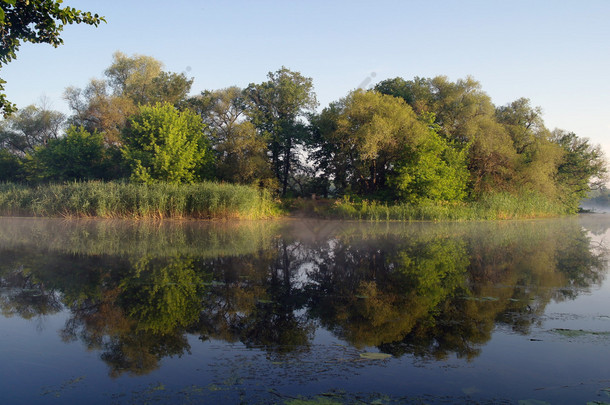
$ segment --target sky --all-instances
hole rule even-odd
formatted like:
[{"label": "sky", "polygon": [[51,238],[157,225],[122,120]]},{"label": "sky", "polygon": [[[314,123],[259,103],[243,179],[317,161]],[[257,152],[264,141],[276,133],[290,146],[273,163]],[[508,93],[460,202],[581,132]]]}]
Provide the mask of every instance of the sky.
[{"label": "sky", "polygon": [[58,48],[43,44],[24,44],[14,61],[2,68],[0,76],[7,81],[6,92],[10,100],[23,107],[46,99],[53,109],[70,113],[62,94],[67,86],[85,87],[92,78],[102,78],[116,51],[151,56],[163,62],[167,71],[182,73],[194,78],[192,93],[265,81],[267,73],[285,67],[312,78],[321,109],[359,87],[367,87],[385,79],[399,77],[406,79],[444,75],[453,81],[470,76],[477,80],[496,106],[503,105],[522,97],[528,98],[533,106],[541,106],[546,127],[568,130],[601,145],[610,158],[610,0],[480,0],[367,0],[250,1],[192,0],[64,0],[64,5],[103,15],[108,22],[96,28],[83,25],[66,26],[63,36],[64,44]]}]

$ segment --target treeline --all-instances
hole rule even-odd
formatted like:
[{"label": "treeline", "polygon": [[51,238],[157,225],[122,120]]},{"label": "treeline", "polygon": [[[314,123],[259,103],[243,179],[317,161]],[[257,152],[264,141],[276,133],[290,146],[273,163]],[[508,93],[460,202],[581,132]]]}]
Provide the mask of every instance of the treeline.
[{"label": "treeline", "polygon": [[64,92],[72,112],[70,117],[42,106],[28,106],[0,123],[0,180],[33,184],[79,180],[108,180],[126,179],[142,183],[193,183],[205,180],[252,185],[274,191],[282,196],[306,196],[345,197],[414,205],[478,201],[492,194],[533,195],[560,205],[572,213],[592,187],[603,183],[606,170],[602,149],[568,131],[546,129],[539,110],[524,97],[504,106],[495,106],[472,77],[452,82],[445,77],[384,80],[368,91],[356,90],[318,112],[312,79],[284,67],[269,74],[265,82],[189,95],[193,80],[180,73],[166,72],[156,59],[140,55],[128,56],[117,52],[103,79],[94,79],[83,89],[71,87]]}]

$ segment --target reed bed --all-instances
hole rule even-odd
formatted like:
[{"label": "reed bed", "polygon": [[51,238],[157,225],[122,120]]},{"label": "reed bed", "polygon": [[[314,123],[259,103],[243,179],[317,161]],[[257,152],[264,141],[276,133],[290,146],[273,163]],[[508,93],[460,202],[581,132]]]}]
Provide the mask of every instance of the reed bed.
[{"label": "reed bed", "polygon": [[279,208],[268,192],[247,186],[208,182],[180,185],[160,183],[150,185],[124,182],[107,182],[92,181],[58,184],[50,184],[31,186],[9,183],[0,184],[0,212],[4,215],[16,215],[58,217],[142,218],[251,219],[263,219],[279,215]]},{"label": "reed bed", "polygon": [[525,193],[517,195],[506,193],[495,193],[482,196],[480,200],[469,202],[450,203],[444,202],[425,202],[417,205],[407,204],[390,204],[374,201],[351,201],[348,197],[337,201],[322,212],[317,213],[323,216],[335,218],[377,221],[416,221],[421,220],[436,221],[498,220],[555,217],[568,214],[564,205],[534,193]]}]

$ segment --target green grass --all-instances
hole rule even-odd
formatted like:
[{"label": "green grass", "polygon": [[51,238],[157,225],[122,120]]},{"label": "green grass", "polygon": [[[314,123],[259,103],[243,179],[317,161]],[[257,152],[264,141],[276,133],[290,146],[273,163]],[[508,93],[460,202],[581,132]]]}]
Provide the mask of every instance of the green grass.
[{"label": "green grass", "polygon": [[208,182],[184,185],[178,185],[161,183],[150,185],[131,183],[91,181],[33,186],[28,186],[9,183],[0,184],[0,212],[4,215],[18,215],[60,217],[142,218],[150,218],[261,219],[277,216],[280,212],[278,206],[272,199],[269,193],[252,187]]}]

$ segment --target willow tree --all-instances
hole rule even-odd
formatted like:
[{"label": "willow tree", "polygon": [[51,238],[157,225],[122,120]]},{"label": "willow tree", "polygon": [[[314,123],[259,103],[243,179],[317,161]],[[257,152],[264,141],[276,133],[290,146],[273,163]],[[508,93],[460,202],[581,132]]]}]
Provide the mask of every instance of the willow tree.
[{"label": "willow tree", "polygon": [[575,133],[562,130],[556,130],[552,132],[551,141],[560,147],[564,152],[558,166],[557,175],[557,181],[560,192],[560,198],[568,208],[569,211],[576,212],[580,201],[585,198],[590,190],[602,187],[607,180],[607,163],[604,154],[599,145],[592,145],[588,139],[584,138],[579,138]]},{"label": "willow tree", "polygon": [[480,83],[470,77],[453,82],[443,75],[432,78],[418,78],[408,81],[401,78],[389,79],[378,84],[375,89],[383,93],[403,99],[411,106],[419,116],[434,115],[439,134],[459,149],[468,151],[468,167],[470,174],[470,190],[475,196],[495,190],[509,190],[514,184],[516,165],[516,153],[509,133],[496,119],[494,106],[489,96],[482,91]]},{"label": "willow tree", "polygon": [[339,191],[379,197],[396,198],[412,202],[428,199],[454,200],[463,198],[467,175],[464,157],[436,133],[430,122],[419,118],[404,100],[376,92],[357,90],[325,110],[313,121],[319,133],[319,149],[326,152],[324,159],[327,176],[332,176]]}]

